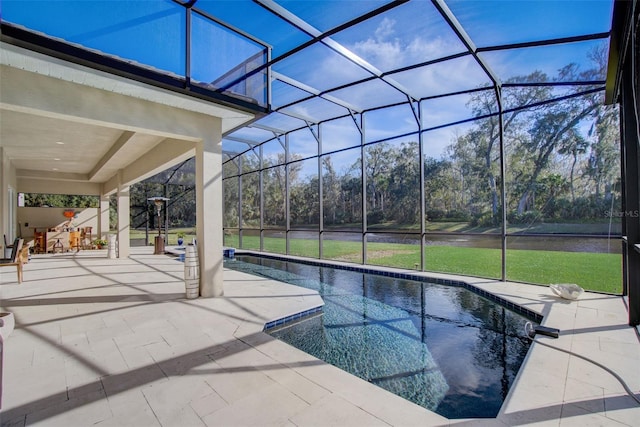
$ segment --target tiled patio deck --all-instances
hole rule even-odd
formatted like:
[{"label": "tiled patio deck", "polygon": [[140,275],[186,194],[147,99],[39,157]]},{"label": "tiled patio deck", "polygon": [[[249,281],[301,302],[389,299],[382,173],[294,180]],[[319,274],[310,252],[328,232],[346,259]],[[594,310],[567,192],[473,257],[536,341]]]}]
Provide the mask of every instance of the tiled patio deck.
[{"label": "tiled patio deck", "polygon": [[[265,322],[323,304],[314,291],[225,270],[225,298],[188,300],[184,298],[183,264],[170,257],[151,254],[152,248],[133,248],[130,259],[106,259],[106,251],[83,251],[77,254],[35,256],[25,268],[25,281],[19,286],[11,268],[0,271],[1,310],[14,312],[17,326],[4,345],[4,387],[0,420],[2,425],[121,426],[255,426],[494,425],[565,425],[598,426],[638,425],[640,407],[609,372],[581,358],[534,343],[497,420],[448,420],[277,341],[261,332]],[[538,338],[545,342],[599,362],[617,373],[640,397],[640,345],[635,330],[626,325],[626,311],[623,298],[587,293],[578,302],[558,301],[545,287],[477,280],[474,284],[545,314],[545,324],[562,329],[560,339]]]}]

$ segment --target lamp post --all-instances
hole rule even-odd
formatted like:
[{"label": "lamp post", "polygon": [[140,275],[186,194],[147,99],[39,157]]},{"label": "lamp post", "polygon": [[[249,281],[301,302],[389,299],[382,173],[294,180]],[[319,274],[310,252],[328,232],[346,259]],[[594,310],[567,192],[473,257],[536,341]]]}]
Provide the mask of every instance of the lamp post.
[{"label": "lamp post", "polygon": [[161,234],[161,210],[164,202],[165,202],[171,199],[164,197],[157,196],[148,198],[148,201],[153,201],[157,209],[158,223],[157,221],[158,231],[158,236],[155,237],[154,248],[154,254],[164,254],[164,240]]}]

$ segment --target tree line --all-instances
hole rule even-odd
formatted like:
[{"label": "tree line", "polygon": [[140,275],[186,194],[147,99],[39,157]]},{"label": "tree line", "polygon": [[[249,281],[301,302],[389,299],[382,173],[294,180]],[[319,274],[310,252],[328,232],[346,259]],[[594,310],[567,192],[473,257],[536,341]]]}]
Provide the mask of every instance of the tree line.
[{"label": "tree line", "polygon": [[[423,162],[425,211],[427,221],[463,221],[478,227],[494,227],[501,224],[503,205],[510,224],[529,224],[533,221],[572,222],[604,220],[607,210],[620,204],[619,128],[617,108],[603,105],[603,92],[597,85],[568,85],[560,98],[557,87],[538,82],[597,81],[606,63],[601,52],[593,52],[594,68],[581,72],[574,63],[562,68],[555,80],[540,71],[506,81],[502,94],[505,174],[503,178],[501,165],[500,128],[496,96],[493,90],[478,91],[471,96],[467,104],[476,120],[463,132],[453,136],[442,157],[428,156],[430,134],[425,134]],[[289,183],[291,224],[314,227],[320,222],[319,188],[322,183],[323,223],[325,227],[358,226],[362,221],[362,171],[361,152],[359,146],[353,150],[353,162],[337,170],[331,154],[321,157],[320,172],[302,176],[303,161],[293,155],[286,173],[283,155],[263,159],[262,178],[257,171],[260,163],[257,156],[247,154],[224,171],[227,177],[242,173],[242,200],[238,200],[239,177],[225,180],[225,226],[238,227],[238,207],[242,209],[242,226],[257,227],[260,211],[259,181],[263,186],[264,219],[267,226],[283,226],[285,217],[285,180]],[[364,175],[368,225],[386,224],[407,227],[418,226],[420,221],[420,143],[416,140],[381,142],[364,147],[365,165]],[[502,178],[505,182],[506,202],[502,201]]]},{"label": "tree line", "polygon": [[[501,149],[500,118],[494,89],[478,91],[469,97],[468,107],[474,117],[481,117],[452,136],[442,156],[429,156],[430,132],[424,134],[423,171],[426,220],[430,222],[460,221],[475,227],[495,227],[501,224],[503,207],[510,224],[529,224],[535,221],[562,222],[602,221],[620,205],[619,125],[617,108],[603,105],[603,92],[597,85],[552,85],[558,82],[598,81],[606,64],[604,52],[592,52],[593,68],[581,72],[575,64],[565,65],[554,79],[539,71],[504,82],[502,92],[503,153]],[[288,212],[291,226],[316,228],[321,220],[326,228],[358,228],[362,222],[363,177],[368,226],[418,227],[421,215],[420,196],[420,147],[418,137],[355,147],[346,154],[353,160],[336,166],[336,155],[327,154],[319,158],[303,159],[291,153],[287,167],[284,153],[259,159],[256,148],[223,164],[225,227],[258,227],[261,212],[265,227],[283,228],[286,224],[287,208],[285,189],[289,185]],[[156,226],[155,206],[146,199],[155,196],[168,197],[170,228],[195,226],[195,164],[193,159],[131,187],[132,228],[144,227],[148,216],[151,228]],[[26,198],[30,206],[96,207],[97,199],[80,196],[35,195]],[[507,200],[502,201],[502,178]],[[113,199],[112,220],[115,224],[115,203]],[[502,175],[501,154],[506,164]],[[310,163],[316,172],[308,174]],[[560,97],[559,87],[565,87]]]}]

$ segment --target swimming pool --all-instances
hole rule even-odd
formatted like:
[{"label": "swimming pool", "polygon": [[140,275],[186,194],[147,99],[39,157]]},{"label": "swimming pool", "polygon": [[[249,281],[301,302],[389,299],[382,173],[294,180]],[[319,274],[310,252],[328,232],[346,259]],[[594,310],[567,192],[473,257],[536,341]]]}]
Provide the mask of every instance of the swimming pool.
[{"label": "swimming pool", "polygon": [[267,333],[316,357],[448,418],[475,418],[496,416],[531,344],[524,333],[524,324],[529,321],[540,322],[539,318],[527,317],[461,286],[454,286],[406,279],[400,274],[393,277],[255,256],[237,255],[235,259],[225,259],[225,267],[293,284],[318,291],[325,302],[321,315],[310,316],[304,320],[266,329]]}]

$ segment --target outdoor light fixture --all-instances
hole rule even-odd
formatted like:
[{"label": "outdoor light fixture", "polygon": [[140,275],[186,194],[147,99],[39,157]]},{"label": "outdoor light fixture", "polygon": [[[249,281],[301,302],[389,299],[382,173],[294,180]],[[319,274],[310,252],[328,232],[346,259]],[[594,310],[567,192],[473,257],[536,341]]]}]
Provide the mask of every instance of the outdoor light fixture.
[{"label": "outdoor light fixture", "polygon": [[[162,206],[163,206],[163,202],[170,200],[169,198],[157,196],[156,197],[152,197],[148,198],[148,201],[153,201],[155,204],[157,208],[157,214],[159,219],[160,219]],[[159,220],[158,225],[160,225],[160,221]],[[159,234],[160,232],[160,226],[159,228]]]},{"label": "outdoor light fixture", "polygon": [[148,198],[148,201],[153,201],[157,207],[158,225],[158,235],[155,239],[155,247],[154,254],[160,254],[164,252],[164,243],[162,239],[161,232],[161,210],[164,202],[165,202],[171,199],[164,197],[157,196]]}]

